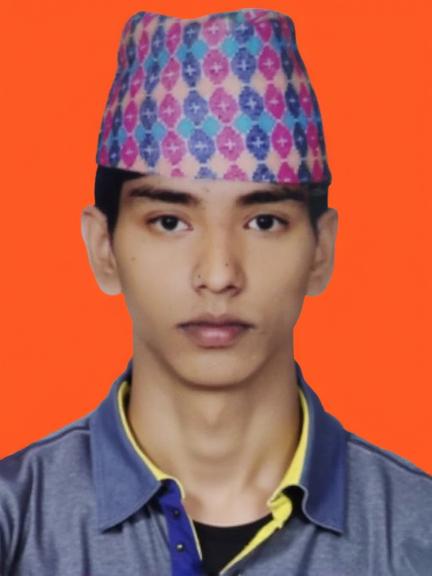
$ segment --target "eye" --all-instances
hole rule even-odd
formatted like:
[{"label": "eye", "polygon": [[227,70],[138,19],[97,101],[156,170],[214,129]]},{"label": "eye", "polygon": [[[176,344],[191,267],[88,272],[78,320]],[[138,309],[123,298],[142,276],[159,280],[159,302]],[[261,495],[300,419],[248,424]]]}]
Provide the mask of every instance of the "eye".
[{"label": "eye", "polygon": [[176,229],[177,223],[182,221],[179,218],[173,215],[162,215],[148,220],[148,223],[153,225],[160,220],[162,224],[162,231],[172,231]]},{"label": "eye", "polygon": [[271,214],[260,214],[251,220],[250,222],[256,220],[258,225],[258,230],[269,230],[272,226],[273,222],[276,221],[284,228],[288,227],[288,222],[285,220],[275,216]]}]

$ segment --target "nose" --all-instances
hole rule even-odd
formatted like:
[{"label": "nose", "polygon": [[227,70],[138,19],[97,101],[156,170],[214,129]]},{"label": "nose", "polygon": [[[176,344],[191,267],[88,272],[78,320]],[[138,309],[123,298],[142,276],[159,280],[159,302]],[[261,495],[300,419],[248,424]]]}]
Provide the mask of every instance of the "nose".
[{"label": "nose", "polygon": [[206,289],[217,294],[229,290],[237,294],[243,287],[245,279],[241,260],[240,247],[233,234],[225,230],[209,231],[202,238],[198,253],[197,261],[193,271],[193,285],[195,290],[201,290]]}]

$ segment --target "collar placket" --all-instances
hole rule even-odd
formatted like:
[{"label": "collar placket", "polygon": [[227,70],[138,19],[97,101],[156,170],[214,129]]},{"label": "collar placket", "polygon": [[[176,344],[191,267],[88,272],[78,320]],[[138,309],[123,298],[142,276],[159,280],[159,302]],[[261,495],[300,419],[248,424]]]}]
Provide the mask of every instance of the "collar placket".
[{"label": "collar placket", "polygon": [[201,558],[201,551],[198,539],[192,523],[182,503],[181,490],[175,481],[170,479],[162,480],[162,486],[157,496],[159,505],[163,513],[166,520],[168,531],[168,544],[170,553],[172,569],[171,576],[204,576]]}]

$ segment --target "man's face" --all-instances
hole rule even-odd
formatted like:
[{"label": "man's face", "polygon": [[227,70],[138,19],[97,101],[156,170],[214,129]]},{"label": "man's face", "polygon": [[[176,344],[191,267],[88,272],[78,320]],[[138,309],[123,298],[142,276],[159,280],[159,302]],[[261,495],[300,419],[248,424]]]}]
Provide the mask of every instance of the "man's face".
[{"label": "man's face", "polygon": [[[118,281],[125,298],[133,324],[134,352],[145,359],[149,355],[177,377],[200,386],[221,386],[245,381],[262,368],[289,356],[292,343],[292,332],[309,287],[311,272],[317,253],[317,244],[308,216],[306,204],[294,199],[260,202],[244,199],[252,193],[275,191],[276,187],[263,183],[212,181],[148,176],[126,182],[122,189],[119,214],[113,240],[112,250]],[[197,343],[179,325],[206,313],[233,315],[252,325],[226,346],[208,346]]]}]

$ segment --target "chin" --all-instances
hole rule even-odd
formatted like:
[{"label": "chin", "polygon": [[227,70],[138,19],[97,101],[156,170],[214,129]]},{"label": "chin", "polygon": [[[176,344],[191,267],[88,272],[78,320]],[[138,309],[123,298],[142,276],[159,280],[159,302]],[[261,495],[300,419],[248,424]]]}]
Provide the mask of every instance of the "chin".
[{"label": "chin", "polygon": [[215,349],[204,351],[198,355],[183,355],[180,362],[176,362],[173,368],[184,381],[201,388],[220,388],[234,386],[244,384],[258,369],[259,365],[251,362],[251,356],[244,356],[240,358],[238,354],[229,353],[227,349]]}]

